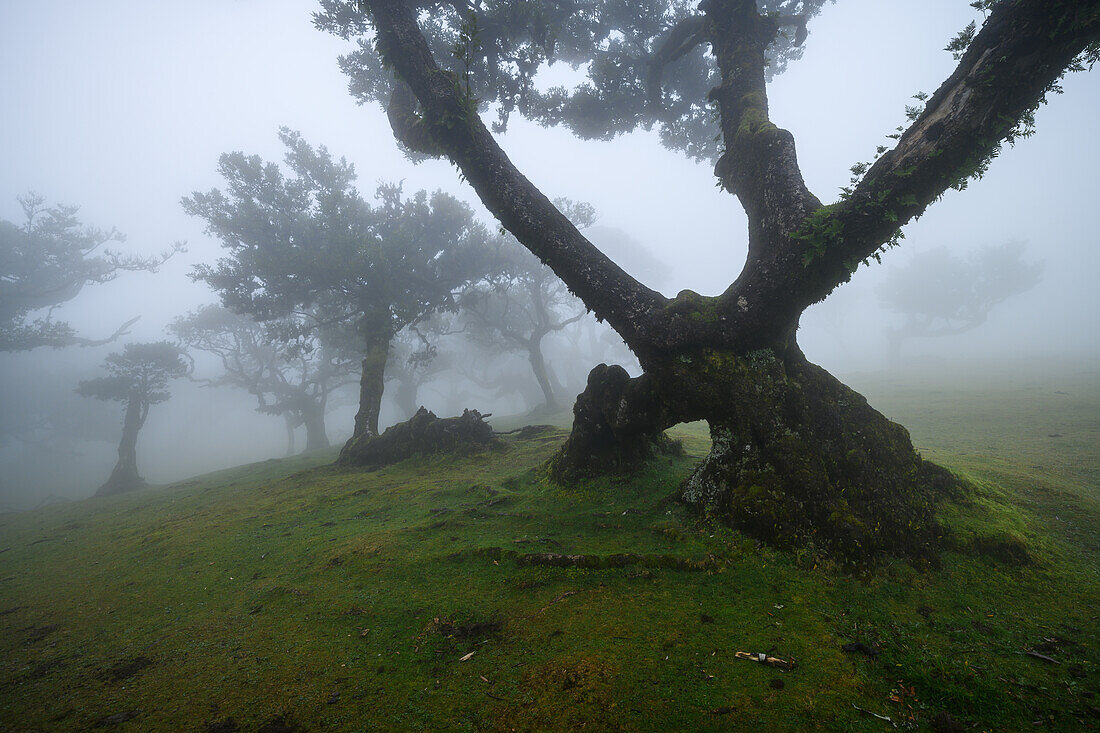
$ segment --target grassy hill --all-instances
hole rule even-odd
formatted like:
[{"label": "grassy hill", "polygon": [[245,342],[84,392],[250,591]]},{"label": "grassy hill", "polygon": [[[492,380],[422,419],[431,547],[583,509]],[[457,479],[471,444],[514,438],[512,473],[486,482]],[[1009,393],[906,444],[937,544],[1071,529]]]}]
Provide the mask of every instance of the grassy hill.
[{"label": "grassy hill", "polygon": [[[1100,387],[1095,373],[1000,375],[953,387],[929,378],[867,376],[851,381],[880,409],[909,427],[923,452],[971,481],[973,500],[944,510],[955,537],[939,568],[914,568],[898,562],[853,575],[810,556],[776,552],[724,527],[701,524],[667,498],[709,444],[703,425],[680,426],[688,456],[656,462],[634,476],[565,490],[547,484],[539,468],[566,436],[561,427],[508,435],[501,449],[469,458],[412,461],[372,473],[333,469],[334,451],[240,467],[134,495],[80,502],[0,518],[0,730],[213,730],[888,730],[884,715],[902,727],[958,730],[1077,729],[1100,726]],[[794,671],[782,671],[734,656],[739,650],[796,659]],[[532,564],[540,553],[585,555],[581,568]]]}]

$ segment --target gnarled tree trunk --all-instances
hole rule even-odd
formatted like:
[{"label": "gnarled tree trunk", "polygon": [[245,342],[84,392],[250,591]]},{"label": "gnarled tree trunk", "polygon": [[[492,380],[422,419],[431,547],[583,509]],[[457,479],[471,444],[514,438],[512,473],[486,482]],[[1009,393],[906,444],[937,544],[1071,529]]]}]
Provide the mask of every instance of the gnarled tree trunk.
[{"label": "gnarled tree trunk", "polygon": [[779,34],[781,18],[760,15],[755,0],[705,0],[699,7],[697,42],[710,44],[721,78],[708,97],[717,109],[725,149],[714,170],[722,187],[738,197],[749,218],[748,258],[741,274],[722,295],[708,299],[686,290],[671,300],[645,287],[604,256],[506,157],[451,74],[439,69],[410,5],[400,0],[364,0],[374,24],[378,49],[400,78],[402,113],[389,116],[396,136],[415,151],[449,157],[504,226],[569,285],[597,317],[610,323],[636,353],[646,373],[632,380],[618,367],[597,366],[576,404],[573,432],[551,469],[560,481],[629,467],[659,448],[661,431],[681,421],[707,419],[714,439],[712,452],[680,490],[683,501],[775,544],[814,543],[849,558],[865,558],[881,551],[917,557],[930,552],[940,531],[933,517],[934,502],[949,481],[917,456],[906,431],[869,407],[863,398],[802,356],[794,337],[802,310],[826,296],[948,188],[976,172],[1085,47],[1100,40],[1098,0],[1015,0],[996,4],[955,71],[932,96],[893,150],[884,152],[842,201],[826,207],[807,189],[798,166],[793,136],[770,121],[765,83],[766,51]]},{"label": "gnarled tree trunk", "polygon": [[302,412],[303,423],[306,430],[306,451],[310,451],[328,448],[330,444],[326,433],[324,404],[309,400],[303,407]]},{"label": "gnarled tree trunk", "polygon": [[558,410],[558,404],[544,356],[541,349],[541,336],[532,336],[528,349],[529,361],[539,386],[543,393],[546,409],[551,412]]}]

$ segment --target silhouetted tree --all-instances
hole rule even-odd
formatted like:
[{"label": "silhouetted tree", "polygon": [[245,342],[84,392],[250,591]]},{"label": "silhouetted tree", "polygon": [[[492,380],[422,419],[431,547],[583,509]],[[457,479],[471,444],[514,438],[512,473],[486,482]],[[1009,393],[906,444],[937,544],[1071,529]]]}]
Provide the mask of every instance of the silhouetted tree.
[{"label": "silhouetted tree", "polygon": [[178,347],[168,342],[126,344],[122,352],[111,353],[105,358],[103,366],[109,375],[80,382],[76,391],[82,396],[125,403],[122,435],[118,450],[118,460],[110,478],[95,492],[98,497],[135,490],[145,484],[137,469],[136,447],[138,434],[147,419],[150,406],[169,399],[168,382],[186,374],[187,366]]},{"label": "silhouetted tree", "polygon": [[[0,219],[0,351],[23,351],[43,346],[98,345],[110,342],[127,333],[135,318],[120,326],[112,336],[97,340],[82,338],[67,323],[52,319],[54,309],[77,296],[87,284],[108,282],[124,271],[154,271],[174,252],[182,249],[182,244],[176,243],[169,252],[152,258],[123,255],[106,248],[109,243],[122,243],[125,237],[115,229],[105,230],[82,225],[77,217],[77,207],[66,205],[46,206],[44,197],[32,193],[18,198],[26,217],[22,226]],[[43,317],[31,319],[36,311],[45,311]]]},{"label": "silhouetted tree", "polygon": [[879,290],[879,298],[887,308],[905,317],[901,326],[887,330],[891,358],[898,358],[903,340],[916,337],[939,337],[964,333],[982,325],[993,308],[1011,296],[1025,292],[1041,282],[1043,266],[1040,262],[1029,263],[1021,259],[1024,247],[1023,242],[1012,242],[1001,245],[982,248],[965,259],[951,254],[945,246],[915,255],[905,267],[893,271]]},{"label": "silhouetted tree", "polygon": [[226,308],[263,320],[284,317],[307,308],[321,324],[343,324],[355,332],[362,359],[359,409],[348,447],[377,434],[379,411],[390,344],[396,332],[437,310],[454,308],[453,291],[479,273],[481,248],[489,237],[486,228],[474,218],[470,208],[447,194],[420,192],[404,199],[400,186],[381,185],[374,208],[361,198],[354,186],[356,176],[353,166],[343,159],[334,160],[325,147],[312,148],[296,133],[284,128],[279,135],[287,149],[286,162],[295,177],[285,177],[277,165],[238,152],[222,155],[218,169],[228,185],[225,193],[217,189],[183,199],[184,210],[205,220],[210,233],[219,237],[230,254],[215,266],[197,266],[192,277],[204,280],[219,293]]},{"label": "silhouetted tree", "polygon": [[256,397],[259,412],[283,417],[288,426],[288,455],[294,451],[294,428],[304,424],[306,432],[306,451],[329,447],[325,426],[325,414],[331,392],[350,382],[357,360],[341,346],[348,340],[335,333],[333,327],[322,329],[308,315],[298,315],[262,323],[215,305],[208,305],[177,319],[169,327],[170,332],[188,347],[217,356],[223,373],[215,378],[196,380],[212,386],[230,386],[242,389]]},{"label": "silhouetted tree", "polygon": [[543,395],[545,407],[554,412],[560,407],[543,350],[543,338],[577,322],[587,314],[583,304],[569,293],[565,285],[550,268],[542,264],[528,251],[509,239],[496,242],[494,247],[489,273],[462,293],[459,301],[460,315],[468,326],[466,334],[484,348],[499,351],[520,351],[526,356]]},{"label": "silhouetted tree", "polygon": [[[924,467],[905,430],[870,408],[862,397],[804,358],[795,338],[800,314],[899,238],[900,228],[951,187],[981,174],[1002,144],[1030,132],[1034,111],[1066,71],[1100,59],[1100,0],[984,0],[974,5],[989,12],[982,29],[966,28],[950,45],[960,64],[935,93],[908,111],[912,123],[871,163],[854,166],[855,179],[839,201],[827,206],[808,190],[798,166],[793,136],[770,120],[766,80],[799,53],[808,22],[825,0],[704,0],[701,4],[676,2],[410,3],[403,0],[323,0],[317,26],[358,42],[358,50],[341,60],[357,98],[383,103],[397,140],[419,156],[445,157],[455,164],[502,225],[555,272],[592,311],[615,328],[639,358],[645,374],[633,379],[616,367],[597,366],[575,408],[573,433],[553,465],[553,476],[562,481],[630,466],[651,453],[661,430],[683,420],[708,419],[713,450],[682,488],[682,500],[779,545],[809,540],[856,558],[884,549],[911,555],[926,552],[940,532],[933,515],[934,472]],[[666,145],[714,162],[719,186],[738,197],[749,219],[748,258],[741,275],[717,298],[684,291],[671,300],[641,284],[600,252],[509,160],[477,112],[492,103],[500,110],[498,129],[514,111],[543,124],[564,124],[581,137],[602,139],[656,125]],[[535,77],[552,60],[584,67],[588,79],[574,88],[537,89]]]}]

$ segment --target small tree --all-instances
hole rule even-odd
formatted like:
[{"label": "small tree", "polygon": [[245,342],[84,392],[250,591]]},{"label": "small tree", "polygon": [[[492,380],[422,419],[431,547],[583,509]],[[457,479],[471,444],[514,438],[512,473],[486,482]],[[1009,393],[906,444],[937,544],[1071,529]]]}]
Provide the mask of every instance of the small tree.
[{"label": "small tree", "polygon": [[355,187],[355,168],[343,159],[334,160],[325,147],[312,148],[296,133],[283,128],[279,136],[287,148],[286,162],[295,177],[285,177],[277,165],[237,152],[223,155],[218,166],[228,189],[195,194],[182,200],[185,211],[206,220],[209,232],[219,237],[230,254],[215,266],[199,265],[191,277],[205,281],[220,294],[225,306],[265,322],[309,309],[322,324],[342,324],[355,333],[362,362],[359,409],[347,448],[376,434],[388,354],[393,335],[437,310],[454,308],[453,291],[480,272],[479,257],[489,234],[467,205],[444,193],[427,194],[424,190],[404,199],[400,185],[381,185],[374,208],[361,198]]},{"label": "small tree", "polygon": [[118,451],[118,461],[110,477],[96,492],[97,497],[135,490],[145,484],[137,470],[136,447],[138,434],[146,420],[150,406],[169,399],[168,381],[186,375],[187,366],[178,347],[168,342],[126,344],[122,352],[115,352],[107,356],[103,365],[110,375],[80,382],[76,391],[82,396],[125,403],[123,429]]},{"label": "small tree", "polygon": [[965,333],[983,324],[994,307],[1012,296],[1029,290],[1042,280],[1042,262],[1026,262],[1021,259],[1024,247],[1023,242],[1011,242],[998,246],[985,247],[964,259],[951,254],[945,246],[915,255],[905,268],[894,270],[879,291],[879,298],[888,309],[904,316],[904,321],[899,327],[886,330],[892,359],[898,358],[903,340],[916,337],[939,337]]},{"label": "small tree", "polygon": [[340,346],[338,338],[326,338],[330,331],[319,327],[309,315],[292,316],[263,324],[217,305],[208,305],[175,320],[168,330],[187,346],[217,356],[223,373],[215,378],[199,380],[210,386],[230,386],[243,389],[257,398],[259,412],[285,417],[288,427],[288,455],[293,453],[293,429],[303,424],[306,430],[306,450],[325,448],[329,445],[325,427],[325,413],[332,391],[350,382],[356,361]]},{"label": "small tree", "polygon": [[[44,197],[31,193],[18,198],[26,217],[22,226],[0,219],[0,351],[23,351],[43,346],[98,345],[110,342],[125,334],[136,318],[120,326],[113,335],[104,339],[92,340],[79,337],[67,323],[52,319],[54,309],[77,296],[88,283],[107,283],[123,271],[153,271],[176,251],[182,250],[182,244],[176,243],[169,252],[153,258],[122,255],[105,248],[110,242],[121,243],[126,238],[115,229],[105,230],[82,225],[76,215],[77,207],[68,205],[46,206]],[[45,310],[44,317],[31,320],[33,312]]]},{"label": "small tree", "polygon": [[544,398],[547,411],[557,411],[559,405],[550,370],[543,353],[542,343],[546,336],[560,331],[587,315],[583,303],[569,293],[565,285],[551,270],[513,240],[500,240],[493,248],[491,272],[464,292],[460,299],[460,313],[469,327],[466,334],[483,347],[499,351],[520,351],[526,355]]}]

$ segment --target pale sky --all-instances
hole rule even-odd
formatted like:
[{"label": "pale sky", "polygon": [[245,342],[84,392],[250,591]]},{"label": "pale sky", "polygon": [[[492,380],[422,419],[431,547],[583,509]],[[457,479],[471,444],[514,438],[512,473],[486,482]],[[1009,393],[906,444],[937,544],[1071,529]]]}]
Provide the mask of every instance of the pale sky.
[{"label": "pale sky", "polygon": [[[162,276],[135,275],[88,291],[57,314],[79,326],[145,313],[136,336],[156,339],[165,321],[212,296],[184,276],[193,263],[217,258],[220,248],[178,206],[181,195],[220,184],[214,170],[219,153],[237,149],[281,160],[276,131],[283,124],[355,162],[365,193],[379,180],[404,180],[407,189],[442,188],[473,202],[477,201],[449,164],[435,161],[415,166],[398,153],[380,109],[354,105],[335,61],[345,44],[311,28],[312,3],[287,0],[202,0],[186,3],[115,0],[94,3],[47,1],[4,4],[0,10],[0,83],[7,113],[0,118],[3,164],[0,168],[0,217],[17,218],[16,196],[32,188],[52,200],[79,204],[85,222],[122,229],[134,250],[155,251],[176,240],[188,240],[189,252],[164,268]],[[1014,238],[1028,240],[1028,257],[1047,261],[1045,282],[1025,298],[1009,304],[970,341],[977,348],[994,348],[991,340],[1027,336],[1031,349],[1055,351],[1095,332],[1095,301],[1089,290],[1098,259],[1092,214],[1097,194],[1093,176],[1100,148],[1094,129],[1100,106],[1100,75],[1085,73],[1066,78],[1065,91],[1039,113],[1039,134],[1004,152],[985,178],[963,193],[950,192],[907,232],[902,248],[889,254],[886,267],[904,262],[910,252],[942,245],[961,251]],[[961,0],[841,0],[813,21],[804,58],[770,86],[773,120],[794,132],[806,181],[823,200],[833,200],[854,162],[867,159],[903,117],[912,93],[933,91],[955,65],[942,45],[976,14]],[[625,229],[653,250],[672,271],[665,289],[718,293],[735,277],[744,259],[745,221],[737,201],[716,188],[709,168],[663,150],[651,134],[630,135],[608,143],[581,143],[562,130],[536,128],[517,119],[502,143],[523,171],[550,195],[589,201],[596,206],[602,224]],[[847,298],[870,298],[884,267],[859,272]],[[812,357],[814,335],[803,335]]]}]

